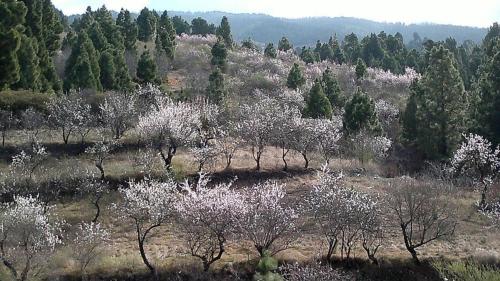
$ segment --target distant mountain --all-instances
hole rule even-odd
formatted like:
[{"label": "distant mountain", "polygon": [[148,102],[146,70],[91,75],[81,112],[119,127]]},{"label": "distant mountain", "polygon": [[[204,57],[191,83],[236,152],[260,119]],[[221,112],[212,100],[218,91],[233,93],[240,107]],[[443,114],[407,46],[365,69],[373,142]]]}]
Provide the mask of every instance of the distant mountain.
[{"label": "distant mountain", "polygon": [[[278,18],[262,14],[238,14],[222,12],[187,12],[169,11],[170,16],[179,15],[189,22],[196,17],[202,17],[210,23],[219,24],[222,17],[227,16],[230,22],[234,38],[239,41],[250,38],[259,43],[273,42],[277,43],[282,36],[288,37],[295,46],[314,45],[317,40],[326,41],[335,33],[340,40],[347,34],[353,32],[360,37],[383,31],[388,34],[401,33],[407,43],[413,39],[413,33],[417,32],[422,39],[427,38],[434,40],[443,40],[452,36],[459,44],[467,40],[471,40],[477,43],[481,42],[487,32],[487,28],[434,24],[418,24],[386,23],[348,17],[337,17],[333,18],[323,17],[294,19]],[[70,23],[76,16],[70,16]]]}]

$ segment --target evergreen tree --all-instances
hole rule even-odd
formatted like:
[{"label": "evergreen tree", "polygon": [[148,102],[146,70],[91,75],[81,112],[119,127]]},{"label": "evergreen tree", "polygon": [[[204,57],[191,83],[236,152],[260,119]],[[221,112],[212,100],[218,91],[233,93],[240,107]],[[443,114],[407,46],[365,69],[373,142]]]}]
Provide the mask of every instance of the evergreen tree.
[{"label": "evergreen tree", "polygon": [[175,29],[177,35],[187,34],[187,35],[191,34],[191,27],[189,23],[181,17],[179,16],[174,16],[172,19],[173,25]]},{"label": "evergreen tree", "polygon": [[489,29],[483,41],[483,47],[485,51],[485,54],[490,58],[494,56],[496,52],[495,47],[496,47],[498,38],[500,38],[500,27],[499,25],[496,21]]},{"label": "evergreen tree", "polygon": [[42,87],[41,90],[43,92],[52,92],[50,91],[59,92],[62,90],[62,84],[56,71],[56,69],[52,58],[49,54],[47,48],[46,50],[44,45],[39,45],[38,48],[39,52],[38,53],[41,77],[40,79]]},{"label": "evergreen tree", "polygon": [[415,144],[417,137],[418,132],[417,129],[417,105],[416,96],[420,95],[421,88],[419,83],[415,81],[412,84],[410,88],[411,92],[404,111],[401,117],[402,125],[403,129],[402,134],[403,141],[409,144]]},{"label": "evergreen tree", "polygon": [[124,45],[126,50],[135,50],[138,34],[138,28],[136,23],[132,20],[130,12],[127,10],[121,9],[121,10],[117,18],[116,23],[119,27],[121,32],[124,39]]},{"label": "evergreen tree", "polygon": [[208,24],[208,22],[204,19],[200,17],[193,19],[191,25],[191,33],[194,35],[199,35],[206,36],[209,34],[214,34],[215,32],[214,28]]},{"label": "evergreen tree", "polygon": [[107,40],[107,42],[113,46],[113,48],[124,49],[124,38],[120,31],[120,27],[116,25],[116,23],[112,16],[111,11],[107,10],[105,6],[103,6],[97,10],[94,15],[95,19],[99,24]]},{"label": "evergreen tree", "polygon": [[322,83],[325,94],[329,101],[332,107],[342,108],[344,106],[345,102],[345,98],[342,94],[338,81],[329,67],[324,72],[322,78]]},{"label": "evergreen tree", "polygon": [[384,55],[384,51],[381,45],[380,40],[378,36],[372,33],[369,37],[365,37],[362,41],[362,51],[361,51],[363,59],[369,67],[370,66],[378,66],[382,60]]},{"label": "evergreen tree", "polygon": [[20,80],[12,87],[18,89],[29,89],[34,91],[42,89],[41,88],[39,61],[37,54],[38,50],[37,40],[34,38],[30,38],[23,34],[21,39],[21,43],[20,48],[17,53],[18,58],[20,67]]},{"label": "evergreen tree", "polygon": [[452,53],[441,45],[433,47],[429,55],[429,65],[425,74],[420,82],[421,91],[416,91],[417,115],[416,113],[417,125],[417,133],[416,142],[420,150],[430,159],[446,159],[450,157],[461,139],[461,134],[465,132],[467,102],[463,83],[459,73]]},{"label": "evergreen tree", "polygon": [[319,55],[315,52],[309,48],[305,49],[307,48],[303,47],[300,57],[306,64],[312,64],[319,61]]},{"label": "evergreen tree", "polygon": [[107,39],[102,31],[100,24],[98,22],[94,22],[87,31],[88,35],[92,41],[93,44],[95,49],[99,51],[103,51],[108,48],[108,43]]},{"label": "evergreen tree", "polygon": [[250,38],[247,39],[242,41],[242,47],[245,48],[256,51],[260,51],[260,49],[254,41]]},{"label": "evergreen tree", "polygon": [[271,58],[276,58],[277,56],[277,50],[275,48],[273,43],[268,43],[270,44],[267,44],[265,49],[264,51],[264,55]]},{"label": "evergreen tree", "polygon": [[289,38],[283,37],[282,37],[278,44],[278,50],[287,52],[288,51],[294,48],[293,47],[293,46],[288,39]]},{"label": "evergreen tree", "polygon": [[363,129],[376,133],[380,132],[381,128],[379,123],[375,109],[375,105],[372,99],[358,87],[356,92],[350,101],[348,101],[345,107],[345,112],[343,118],[344,128],[349,134],[356,133]]},{"label": "evergreen tree", "polygon": [[143,52],[139,60],[137,70],[137,78],[139,78],[140,79],[142,83],[146,84],[147,83],[154,83],[159,84],[160,80],[158,77],[157,70],[157,66],[151,55],[149,51],[148,50],[144,52]]},{"label": "evergreen tree", "polygon": [[142,41],[143,42],[147,42],[152,40],[156,29],[156,20],[154,15],[149,9],[145,8],[143,9],[142,9],[137,19],[138,35],[138,40]]},{"label": "evergreen tree", "polygon": [[227,60],[227,56],[228,52],[225,45],[223,41],[220,37],[212,48],[211,52],[212,56],[211,63],[212,65],[221,69],[221,71],[225,72],[226,68]]},{"label": "evergreen tree", "polygon": [[213,104],[221,105],[226,95],[226,93],[224,85],[224,78],[222,73],[219,68],[216,68],[209,77],[209,84],[206,91],[207,92],[207,96],[210,102],[215,103]]},{"label": "evergreen tree", "polygon": [[305,114],[307,117],[316,119],[323,118],[330,119],[332,116],[332,107],[328,99],[323,90],[320,79],[316,79],[314,84],[310,91],[305,110]]},{"label": "evergreen tree", "polygon": [[100,70],[98,58],[99,57],[94,47],[92,42],[86,32],[83,30],[78,34],[77,43],[73,46],[71,54],[66,64],[64,87],[65,91],[69,91],[71,89],[89,89],[102,90],[102,86],[100,82]]},{"label": "evergreen tree", "polygon": [[323,61],[327,60],[332,61],[334,58],[334,54],[333,50],[329,44],[325,43],[323,43],[320,48],[319,51],[319,56],[321,61]]},{"label": "evergreen tree", "polygon": [[126,92],[132,89],[131,80],[128,67],[126,63],[124,55],[124,51],[119,49],[115,49],[113,52],[114,63],[116,71],[115,76],[115,89],[124,92]]},{"label": "evergreen tree", "polygon": [[20,80],[19,65],[17,56],[17,52],[20,46],[24,20],[27,12],[26,6],[21,2],[13,0],[0,1],[0,44],[1,48],[0,55],[0,90],[7,87],[11,84],[15,83]]},{"label": "evergreen tree", "polygon": [[160,19],[158,27],[158,39],[160,44],[162,48],[165,52],[168,58],[173,59],[175,54],[176,41],[175,41],[176,33],[172,22],[168,14],[165,10]]},{"label": "evergreen tree", "polygon": [[365,62],[360,58],[358,58],[355,70],[356,76],[358,80],[362,79],[366,74],[367,73],[366,66]]},{"label": "evergreen tree", "polygon": [[113,52],[109,49],[101,53],[99,62],[100,68],[100,79],[102,86],[104,90],[112,90],[116,88],[116,79],[115,81],[116,73],[116,68],[114,62]]},{"label": "evergreen tree", "polygon": [[287,78],[287,84],[288,88],[296,90],[300,87],[304,85],[306,81],[298,64],[294,63],[293,67],[291,69]]},{"label": "evergreen tree", "polygon": [[358,37],[353,33],[350,34],[345,36],[342,47],[344,53],[348,62],[352,64],[357,61],[360,55],[360,47]]},{"label": "evergreen tree", "polygon": [[216,31],[216,35],[222,38],[227,48],[232,49],[233,43],[233,41],[231,33],[231,29],[229,24],[228,19],[226,16],[224,16],[221,21],[221,23],[219,27],[218,27]]}]

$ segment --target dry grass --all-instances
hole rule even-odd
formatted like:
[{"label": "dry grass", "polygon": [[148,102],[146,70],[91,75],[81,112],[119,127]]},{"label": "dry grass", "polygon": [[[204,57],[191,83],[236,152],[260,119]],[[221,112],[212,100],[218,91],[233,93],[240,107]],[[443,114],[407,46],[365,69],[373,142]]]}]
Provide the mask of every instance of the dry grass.
[{"label": "dry grass", "polygon": [[[323,163],[318,156],[312,156],[311,170],[303,170],[303,161],[300,155],[291,153],[288,160],[290,171],[282,172],[283,165],[279,149],[268,148],[262,159],[262,172],[253,171],[255,164],[248,148],[237,152],[230,171],[223,171],[224,163],[221,161],[209,169],[214,173],[214,181],[225,180],[238,176],[236,187],[241,188],[266,179],[272,179],[286,184],[290,203],[295,204],[302,201],[317,180],[315,169],[319,169]],[[439,242],[420,248],[419,252],[422,257],[443,257],[449,259],[455,259],[465,257],[476,257],[481,260],[498,261],[500,252],[500,233],[491,227],[486,219],[475,211],[473,205],[478,198],[476,193],[458,190],[448,199],[458,205],[460,221],[458,226],[456,239],[453,243]],[[106,247],[106,253],[89,271],[104,276],[117,273],[134,274],[145,270],[139,255],[132,223],[118,218],[109,207],[119,199],[117,192],[113,191],[102,199],[103,208],[100,220],[112,232],[112,242]],[[147,252],[150,257],[160,268],[182,270],[200,266],[200,261],[186,255],[181,233],[178,232],[174,224],[155,230],[147,243]],[[381,169],[377,164],[371,163],[363,166],[355,160],[338,159],[331,162],[331,168],[344,171],[347,176],[345,181],[348,186],[369,192],[382,193],[384,188],[392,179],[377,176]],[[320,257],[326,246],[322,238],[312,224],[305,219],[303,235],[290,249],[279,254],[278,258],[283,260],[306,261]],[[70,225],[74,225],[82,221],[89,221],[95,212],[92,206],[87,200],[67,197],[59,200],[54,211]],[[135,151],[120,151],[105,162],[105,169],[109,178],[124,180],[136,176],[139,171],[130,160]],[[239,263],[257,260],[257,253],[248,241],[233,241],[229,245],[223,259],[214,265],[214,269],[220,269],[230,263]],[[82,154],[72,155],[57,155],[57,151],[52,151],[58,156],[52,156],[46,164],[49,174],[71,170],[76,165],[85,168],[93,169],[92,163]],[[71,243],[57,251],[47,267],[51,276],[75,273],[75,264],[72,258]],[[397,228],[392,228],[389,232],[386,242],[379,255],[383,260],[408,259],[409,255],[406,251]],[[180,177],[196,173],[196,165],[186,151],[182,150],[174,158],[175,173]],[[54,132],[47,131],[41,135],[47,145],[60,142]],[[22,141],[21,134],[13,133],[6,144],[10,146],[19,145]],[[0,160],[0,168],[5,169],[8,164],[8,152],[4,151]],[[154,172],[159,176],[165,174],[159,161]],[[134,143],[133,133],[130,132],[125,139],[125,143]],[[354,257],[364,258],[364,252],[357,248]],[[2,274],[0,269],[0,279],[4,281]]]}]

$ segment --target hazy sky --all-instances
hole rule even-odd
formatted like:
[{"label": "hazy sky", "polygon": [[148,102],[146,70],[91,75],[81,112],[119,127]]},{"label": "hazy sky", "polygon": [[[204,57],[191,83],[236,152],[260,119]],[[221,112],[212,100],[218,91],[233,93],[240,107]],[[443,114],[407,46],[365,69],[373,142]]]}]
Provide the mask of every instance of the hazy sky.
[{"label": "hazy sky", "polygon": [[500,21],[500,0],[364,0],[308,0],[302,1],[282,0],[156,0],[53,0],[54,5],[68,14],[82,13],[88,5],[96,8],[105,4],[109,9],[118,10],[123,7],[132,11],[138,11],[145,6],[159,10],[192,11],[214,11],[258,13],[263,13],[280,17],[294,18],[316,16],[341,16],[356,17],[380,21],[414,23],[426,22],[487,27],[495,21]]}]

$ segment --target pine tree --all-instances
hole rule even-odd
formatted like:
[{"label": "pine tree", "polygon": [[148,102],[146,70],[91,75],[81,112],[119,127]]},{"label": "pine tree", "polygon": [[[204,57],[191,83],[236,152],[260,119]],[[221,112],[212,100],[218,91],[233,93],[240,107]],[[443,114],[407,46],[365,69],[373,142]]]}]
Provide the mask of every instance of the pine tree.
[{"label": "pine tree", "polygon": [[296,90],[298,89],[305,84],[306,81],[298,64],[294,63],[293,67],[291,69],[287,78],[287,84],[288,88]]},{"label": "pine tree", "polygon": [[156,29],[156,20],[154,15],[149,9],[145,8],[143,9],[142,9],[137,19],[138,33],[138,39],[143,42],[147,42],[152,40]]},{"label": "pine tree", "polygon": [[345,98],[342,94],[338,81],[329,67],[324,72],[322,78],[322,83],[324,90],[325,94],[327,97],[332,107],[341,108],[344,106],[345,102]]},{"label": "pine tree", "polygon": [[210,102],[215,103],[213,104],[221,105],[226,95],[226,93],[224,85],[224,78],[222,73],[219,68],[216,68],[209,77],[209,84],[206,91],[207,92],[207,96]]},{"label": "pine tree", "polygon": [[193,19],[191,25],[191,33],[194,35],[199,35],[206,36],[209,34],[213,34],[214,32],[213,28],[210,26],[206,20],[200,17]]},{"label": "pine tree", "polygon": [[287,52],[288,51],[294,48],[293,47],[293,46],[288,39],[289,38],[283,37],[282,37],[278,44],[278,50]]},{"label": "pine tree", "polygon": [[218,27],[216,31],[216,35],[222,37],[222,38],[224,41],[226,47],[230,49],[232,49],[233,43],[233,41],[231,33],[231,29],[229,24],[228,19],[226,16],[224,16],[221,21],[221,23],[219,27]]},{"label": "pine tree", "polygon": [[312,64],[319,61],[320,59],[318,54],[309,48],[305,49],[307,48],[303,47],[300,57],[306,64]]},{"label": "pine tree", "polygon": [[187,35],[191,34],[191,27],[189,23],[181,17],[179,16],[174,16],[172,19],[173,24],[177,35],[187,34]]},{"label": "pine tree", "polygon": [[330,119],[332,116],[332,107],[328,99],[323,90],[320,79],[316,79],[315,83],[311,89],[308,97],[306,106],[305,111],[305,116],[316,119],[323,118]]},{"label": "pine tree", "polygon": [[366,74],[367,73],[366,66],[365,62],[360,58],[358,58],[355,70],[356,76],[358,80],[362,79]]},{"label": "pine tree", "polygon": [[98,55],[94,47],[92,42],[85,31],[83,29],[78,35],[77,41],[73,48],[70,56],[66,64],[64,87],[65,91],[72,89],[89,89],[102,90],[102,86],[100,82],[100,70],[98,58]]},{"label": "pine tree", "polygon": [[23,30],[22,24],[24,23],[24,19],[27,12],[25,5],[21,2],[13,0],[8,0],[0,2],[0,44],[1,48],[0,55],[0,90],[7,87],[11,84],[15,83],[20,79],[19,69],[19,65],[17,56],[17,52],[20,46],[21,40],[21,34]]},{"label": "pine tree", "polygon": [[[96,22],[98,22],[104,35],[106,38],[108,43],[112,45],[113,48],[122,49],[124,48],[124,37],[123,37],[119,27],[117,26],[115,21],[112,16],[111,11],[107,10],[105,6],[100,7],[102,8],[97,9],[94,15]],[[99,50],[103,50],[101,49],[95,47]]]},{"label": "pine tree", "polygon": [[369,37],[365,37],[362,41],[362,51],[361,51],[363,59],[366,63],[367,65],[372,66],[377,66],[382,61],[384,54],[383,48],[382,48],[380,40],[378,36],[372,33]]},{"label": "pine tree", "polygon": [[119,49],[113,50],[114,65],[116,70],[115,77],[115,89],[123,92],[127,92],[132,89],[131,79],[128,67],[126,63],[124,55],[124,51]]},{"label": "pine tree", "polygon": [[37,40],[34,38],[30,38],[23,34],[21,39],[21,43],[20,48],[17,53],[17,55],[20,67],[20,79],[12,88],[19,89],[29,89],[34,91],[42,89],[41,88],[39,61],[37,54],[38,49]]},{"label": "pine tree", "polygon": [[108,48],[108,43],[107,39],[102,31],[100,24],[98,22],[94,22],[90,27],[87,32],[90,39],[91,39],[94,46],[96,50],[101,51],[103,51]]},{"label": "pine tree", "polygon": [[277,52],[275,48],[273,43],[268,43],[270,44],[267,44],[265,49],[264,51],[264,55],[271,58],[276,58],[277,56]]},{"label": "pine tree", "polygon": [[100,68],[100,79],[102,86],[104,90],[112,90],[116,88],[116,79],[115,81],[116,74],[116,70],[114,62],[113,52],[109,49],[101,53],[99,62]]},{"label": "pine tree", "polygon": [[411,92],[404,111],[401,117],[402,125],[403,129],[402,134],[403,141],[408,144],[415,144],[417,137],[418,132],[417,129],[417,105],[416,96],[419,95],[421,90],[419,82],[413,82],[410,88]]},{"label": "pine tree", "polygon": [[350,101],[348,101],[345,107],[345,111],[343,121],[345,130],[350,134],[356,133],[363,129],[373,132],[377,133],[381,131],[381,128],[377,116],[375,109],[375,105],[372,99],[358,87],[356,92]]},{"label": "pine tree", "polygon": [[150,53],[147,49],[145,52],[143,52],[139,60],[137,70],[137,78],[139,78],[140,79],[142,83],[146,84],[147,83],[152,83],[159,84],[160,80],[158,77],[157,70],[157,66]]},{"label": "pine tree", "polygon": [[175,40],[176,34],[172,21],[165,10],[160,19],[158,27],[158,39],[160,44],[162,48],[165,52],[168,58],[173,59],[174,57],[176,44]]},{"label": "pine tree", "polygon": [[122,9],[119,14],[117,18],[116,23],[120,28],[120,30],[124,39],[124,45],[126,50],[136,50],[136,45],[138,34],[138,28],[136,23],[132,19],[129,11]]},{"label": "pine tree", "polygon": [[357,61],[360,55],[360,47],[358,37],[353,33],[350,34],[345,36],[344,39],[342,47],[344,53],[348,62],[352,64]]},{"label": "pine tree", "polygon": [[420,82],[421,91],[417,92],[416,100],[417,106],[417,144],[420,150],[430,159],[446,159],[450,157],[461,139],[461,134],[465,132],[466,118],[466,110],[467,104],[463,82],[455,65],[453,54],[448,50],[442,46],[437,46],[432,48],[429,54],[429,65],[425,74]]},{"label": "pine tree", "polygon": [[219,38],[212,48],[211,53],[212,55],[211,64],[216,67],[220,68],[222,72],[225,72],[226,68],[227,60],[227,54],[228,52],[224,42]]}]

